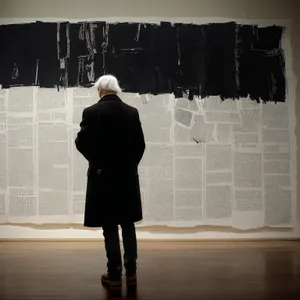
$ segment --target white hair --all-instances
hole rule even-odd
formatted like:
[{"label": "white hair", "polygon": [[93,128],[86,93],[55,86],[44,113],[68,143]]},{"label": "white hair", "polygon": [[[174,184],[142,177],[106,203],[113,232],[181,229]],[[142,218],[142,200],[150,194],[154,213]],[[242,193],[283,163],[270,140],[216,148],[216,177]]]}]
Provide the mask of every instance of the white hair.
[{"label": "white hair", "polygon": [[122,91],[122,90],[119,85],[117,78],[112,75],[102,75],[94,84],[94,88],[95,86],[98,90],[102,90],[113,91],[117,93],[121,93]]}]

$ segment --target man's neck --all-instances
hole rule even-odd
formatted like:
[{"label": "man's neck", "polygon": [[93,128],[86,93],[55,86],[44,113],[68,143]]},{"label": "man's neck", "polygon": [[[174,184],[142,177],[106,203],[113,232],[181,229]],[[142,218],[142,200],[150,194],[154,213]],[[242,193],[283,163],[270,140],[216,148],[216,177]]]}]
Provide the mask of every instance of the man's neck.
[{"label": "man's neck", "polygon": [[111,95],[116,95],[116,93],[111,91],[112,92],[104,92],[100,97],[101,100],[104,96]]}]

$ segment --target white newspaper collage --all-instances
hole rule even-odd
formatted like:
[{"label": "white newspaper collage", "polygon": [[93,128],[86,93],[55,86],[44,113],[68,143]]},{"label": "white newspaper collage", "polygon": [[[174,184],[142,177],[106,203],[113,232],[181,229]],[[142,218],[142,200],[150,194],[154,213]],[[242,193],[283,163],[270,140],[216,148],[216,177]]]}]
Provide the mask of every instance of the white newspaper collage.
[{"label": "white newspaper collage", "polygon": [[[141,95],[125,93],[120,96],[124,102],[138,108],[146,142],[146,150],[139,169],[144,219],[138,226],[162,225],[184,227],[202,225],[226,226],[242,229],[251,229],[265,227],[293,227],[295,222],[295,150],[294,125],[290,118],[293,108],[288,101],[284,103],[258,103],[249,99],[231,100],[222,100],[217,97],[190,100],[183,98],[175,99],[173,95]],[[0,92],[0,223],[35,223],[39,224],[54,223],[83,223],[88,163],[76,149],[74,143],[84,108],[98,101],[97,91],[93,88],[51,89],[32,87],[14,87]]]}]

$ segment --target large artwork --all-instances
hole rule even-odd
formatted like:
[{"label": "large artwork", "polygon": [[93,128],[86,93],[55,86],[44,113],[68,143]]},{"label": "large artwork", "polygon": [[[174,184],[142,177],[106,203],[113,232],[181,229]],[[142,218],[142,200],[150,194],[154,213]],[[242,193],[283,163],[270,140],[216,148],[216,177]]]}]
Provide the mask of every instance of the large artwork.
[{"label": "large artwork", "polygon": [[196,24],[192,22],[131,23],[127,22],[112,23],[104,22],[41,22],[0,25],[0,83],[2,87],[0,93],[0,221],[12,223],[73,223],[82,221],[84,209],[87,163],[75,148],[74,143],[84,108],[98,100],[96,90],[88,87],[100,76],[109,73],[117,76],[123,89],[122,99],[139,110],[147,144],[147,148],[139,170],[143,202],[144,220],[140,226],[164,224],[172,226],[221,225],[244,229],[268,226],[291,227],[295,220],[295,184],[294,89],[289,62],[291,58],[285,26],[274,25],[240,24],[234,22]]}]

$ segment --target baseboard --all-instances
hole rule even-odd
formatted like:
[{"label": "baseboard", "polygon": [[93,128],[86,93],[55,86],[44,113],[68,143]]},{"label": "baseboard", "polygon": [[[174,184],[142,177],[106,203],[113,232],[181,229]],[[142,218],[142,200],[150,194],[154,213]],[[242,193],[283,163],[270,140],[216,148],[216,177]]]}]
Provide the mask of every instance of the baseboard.
[{"label": "baseboard", "polygon": [[[296,237],[294,238],[226,238],[200,239],[202,238],[194,239],[196,238],[190,239],[173,239],[139,238],[138,241],[144,243],[142,242],[151,243],[157,243],[161,242],[166,243],[178,242],[187,243],[191,243],[200,242],[198,243],[206,242],[204,243],[212,242],[212,243],[216,242],[220,243],[225,242],[281,242],[279,241],[286,242],[300,242],[300,237]],[[100,238],[0,238],[0,242],[95,242],[99,243],[104,241]]]}]

